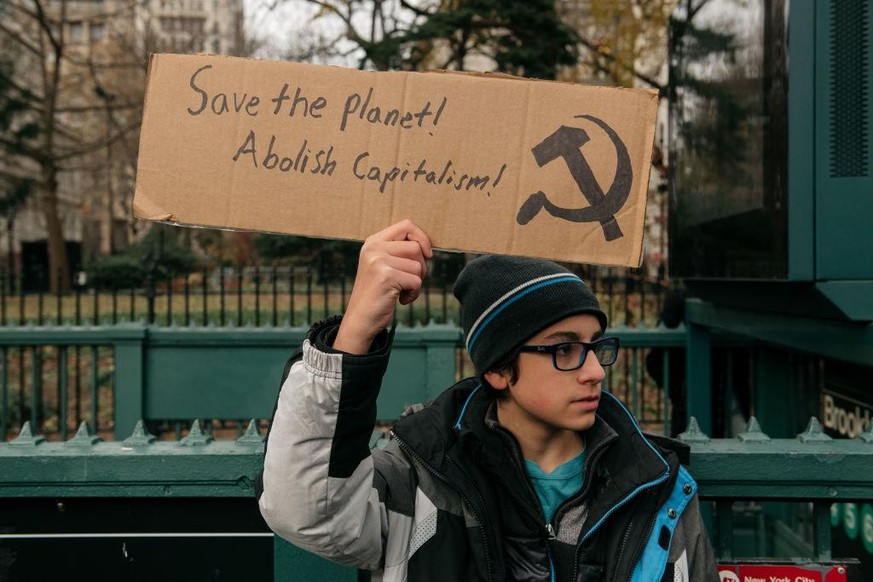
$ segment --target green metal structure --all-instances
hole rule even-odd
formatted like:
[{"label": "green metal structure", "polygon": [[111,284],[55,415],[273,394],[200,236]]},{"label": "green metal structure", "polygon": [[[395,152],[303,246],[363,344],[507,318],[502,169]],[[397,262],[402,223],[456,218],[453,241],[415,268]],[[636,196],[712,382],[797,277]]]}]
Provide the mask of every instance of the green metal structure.
[{"label": "green metal structure", "polygon": [[[30,354],[22,372],[28,381],[22,395],[32,410],[40,410],[44,391],[55,390],[61,410],[66,410],[73,391],[72,371],[64,354],[78,348],[88,351],[100,349],[108,353],[107,369],[88,368],[86,392],[92,392],[89,426],[95,432],[94,418],[97,414],[97,378],[111,372],[114,435],[117,440],[130,434],[138,420],[178,420],[188,422],[191,418],[237,420],[270,419],[285,362],[305,338],[306,328],[167,328],[135,324],[100,327],[46,327],[0,328],[0,349],[3,355],[18,349]],[[397,329],[390,364],[377,405],[387,421],[397,417],[406,405],[427,402],[465,373],[460,330],[453,325],[433,325]],[[640,388],[647,377],[641,361],[641,351],[653,347],[681,348],[685,342],[683,330],[618,328],[610,332],[619,337],[624,350],[623,360],[608,381],[611,389],[625,391],[633,410],[641,417],[663,422],[664,397],[660,394],[646,395]],[[49,360],[57,370],[57,377],[49,381],[42,379],[39,350],[49,346],[55,353]],[[7,360],[0,378],[0,401],[9,402],[13,384]],[[657,414],[643,414],[643,399],[653,400]],[[70,418],[60,422],[60,437],[65,440]],[[718,343],[739,341],[722,333],[713,340]],[[0,413],[0,424],[6,433],[6,416]]]},{"label": "green metal structure", "polygon": [[[123,441],[103,442],[89,434],[85,426],[67,442],[46,442],[25,427],[17,438],[0,446],[0,507],[4,508],[4,530],[0,535],[0,556],[4,547],[38,546],[49,547],[60,539],[72,544],[86,537],[103,542],[109,560],[123,561],[122,549],[141,561],[159,550],[140,547],[145,539],[169,546],[179,543],[218,548],[226,542],[256,544],[260,550],[229,556],[208,552],[187,564],[147,565],[149,572],[183,572],[199,580],[208,571],[221,580],[237,572],[257,573],[260,566],[249,561],[272,555],[261,576],[269,569],[274,580],[359,580],[360,573],[319,559],[274,538],[259,518],[253,487],[263,460],[263,438],[252,423],[244,435],[233,441],[216,441],[202,431],[195,420],[190,434],[180,441],[156,441],[139,426]],[[735,522],[730,505],[751,500],[763,501],[786,500],[814,503],[808,526],[814,533],[814,547],[807,547],[796,533],[787,532],[778,550],[801,560],[830,561],[830,515],[832,503],[873,496],[873,430],[851,440],[832,439],[823,434],[814,419],[804,432],[791,439],[770,439],[754,420],[736,439],[710,439],[693,424],[683,437],[691,445],[690,470],[699,484],[701,499],[716,502],[718,556],[724,560],[751,555],[762,542],[748,543],[750,526]],[[91,568],[88,563],[62,565],[72,577]],[[171,515],[175,517],[149,522],[142,514]],[[117,520],[101,518],[100,514],[121,514]],[[373,446],[377,446],[384,433],[374,433]],[[58,565],[44,564],[46,572],[54,572]]]},{"label": "green metal structure", "polygon": [[[178,547],[186,552],[191,574],[207,566],[230,577],[244,570],[253,578],[358,580],[359,573],[328,563],[274,538],[260,519],[254,499],[254,482],[262,464],[263,440],[255,422],[235,441],[214,440],[196,420],[181,441],[155,441],[144,429],[140,419],[269,418],[284,363],[306,331],[302,329],[199,329],[169,330],[137,325],[99,329],[33,328],[0,333],[5,349],[51,345],[59,350],[100,345],[114,352],[116,441],[100,442],[83,423],[75,437],[49,443],[26,424],[18,437],[0,445],[0,526],[0,556],[6,547],[32,558],[37,548],[58,553],[57,564],[65,564],[66,546],[97,555],[146,557]],[[701,484],[702,496],[716,503],[713,524],[722,557],[779,555],[821,560],[828,557],[828,529],[821,527],[834,502],[873,498],[872,434],[866,433],[851,441],[827,441],[825,436],[767,440],[751,425],[748,438],[710,440],[694,429],[684,435],[692,445],[691,471]],[[457,377],[460,333],[452,326],[397,329],[390,369],[380,399],[380,410],[399,411],[408,403],[427,401]],[[730,313],[723,322],[704,303],[690,301],[687,329],[617,329],[628,361],[613,371],[635,386],[645,373],[640,366],[641,349],[688,347],[690,360],[717,346],[757,347],[746,326],[760,327],[760,318],[745,319],[742,313]],[[812,502],[816,508],[791,524],[815,522],[815,535],[797,531],[746,503],[776,499]],[[778,328],[773,335],[793,347],[813,346],[816,336]],[[792,436],[790,426],[776,412],[764,422],[777,436]],[[650,397],[638,391],[623,395],[639,415]],[[866,358],[864,341],[831,348]],[[235,556],[221,544],[238,544],[249,549],[241,556]],[[691,378],[692,387],[708,378],[704,367],[696,363],[700,378]],[[692,406],[703,390],[691,390]],[[852,333],[868,333],[856,325]],[[621,380],[609,378],[615,389]],[[252,561],[262,568],[250,570]]]},{"label": "green metal structure", "polygon": [[[855,415],[851,438],[831,438],[815,417],[826,420],[829,389],[851,387],[860,408],[870,402],[870,376],[873,371],[873,241],[873,155],[873,39],[873,10],[867,0],[756,0],[742,4],[772,17],[761,38],[773,40],[776,77],[767,80],[767,104],[785,108],[764,120],[766,156],[784,155],[784,181],[761,182],[774,189],[759,192],[766,227],[765,242],[775,241],[778,268],[761,277],[683,273],[694,298],[687,302],[684,329],[613,329],[629,352],[608,377],[607,386],[622,395],[638,416],[654,405],[663,429],[669,426],[667,399],[671,363],[665,354],[663,393],[655,400],[643,393],[642,351],[653,347],[685,350],[688,411],[696,419],[682,437],[691,445],[690,468],[710,509],[713,540],[722,561],[753,556],[820,562],[873,555],[873,423]],[[72,438],[62,411],[58,442],[48,442],[26,424],[15,439],[0,443],[0,580],[13,557],[60,576],[88,572],[67,547],[101,556],[109,579],[173,579],[184,576],[194,579],[361,580],[368,576],[324,561],[276,539],[261,521],[254,498],[255,482],[263,460],[263,438],[255,421],[236,441],[214,440],[195,420],[184,439],[157,442],[140,421],[207,419],[269,419],[284,363],[305,336],[305,328],[163,328],[130,324],[107,327],[0,327],[0,350],[20,355],[22,387],[29,382],[31,415],[41,409],[43,346],[65,355],[69,349],[112,352],[114,442],[101,442],[83,425]],[[463,373],[460,333],[455,325],[399,328],[378,409],[388,422],[407,405],[430,400]],[[709,438],[738,387],[750,391],[752,417],[737,436],[722,422],[723,438]],[[60,410],[66,411],[72,383],[65,358],[57,357],[56,376]],[[857,544],[852,554],[834,552],[834,536],[843,532]],[[748,377],[741,376],[732,348],[742,348],[752,364]],[[5,409],[13,382],[4,364],[0,385]],[[738,237],[750,234],[729,229],[738,216],[727,216],[720,226]],[[89,382],[95,396],[99,370],[94,364]],[[710,236],[711,244],[729,247],[733,241]],[[720,3],[678,3],[705,9]],[[683,159],[678,155],[671,165],[680,173]],[[675,191],[676,199],[701,193]],[[371,444],[378,447],[384,434],[379,431]],[[165,566],[156,556],[171,555]]]},{"label": "green metal structure", "polygon": [[[113,363],[114,409],[113,414],[116,440],[129,435],[139,419],[267,419],[271,417],[284,364],[305,336],[306,328],[161,328],[140,323],[102,327],[48,327],[0,328],[0,345],[3,349],[51,346],[59,351],[77,347],[90,348],[99,346],[111,348]],[[417,328],[399,328],[396,333],[390,369],[385,378],[387,389],[380,395],[379,408],[394,419],[405,405],[429,400],[454,381],[460,333],[457,327],[448,325],[431,325]],[[70,396],[71,382],[64,358],[58,361],[58,390],[62,402]],[[40,385],[39,372],[34,363],[29,398],[39,396],[31,387]],[[0,386],[5,403],[8,399],[10,378],[4,373]],[[38,399],[32,401],[32,410],[39,407]]]}]

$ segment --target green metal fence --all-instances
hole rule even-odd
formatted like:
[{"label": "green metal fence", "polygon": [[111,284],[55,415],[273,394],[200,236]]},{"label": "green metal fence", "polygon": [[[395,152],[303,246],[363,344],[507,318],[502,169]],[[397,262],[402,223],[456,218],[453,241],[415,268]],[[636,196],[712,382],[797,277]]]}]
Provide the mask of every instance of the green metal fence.
[{"label": "green metal fence", "polygon": [[[44,327],[0,328],[0,440],[8,439],[26,422],[51,440],[65,440],[83,422],[104,439],[125,438],[139,419],[145,419],[151,432],[179,438],[193,417],[204,419],[208,430],[223,433],[244,430],[247,419],[256,418],[263,428],[270,417],[284,363],[306,334],[306,328],[226,328],[204,327],[167,328],[137,323],[102,327]],[[430,400],[457,379],[474,373],[462,347],[460,333],[455,325],[434,325],[398,328],[391,363],[379,401],[379,411],[387,419],[395,418],[406,405]],[[675,370],[683,365],[670,359],[685,349],[684,330],[616,328],[611,332],[620,338],[623,348],[619,360],[610,368],[604,386],[622,399],[651,431],[669,432],[669,397]],[[662,350],[660,379],[646,372],[645,358],[652,349]]]},{"label": "green metal fence", "polygon": [[[254,480],[262,462],[262,440],[287,356],[304,338],[305,328],[168,328],[133,324],[103,328],[35,327],[0,329],[2,419],[12,438],[0,446],[0,568],[10,552],[22,560],[38,560],[47,552],[58,557],[52,564],[75,568],[74,549],[111,564],[113,580],[141,574],[130,559],[154,577],[167,576],[155,556],[176,552],[177,568],[196,578],[210,567],[215,579],[356,579],[358,573],[322,561],[273,538],[260,519],[254,500]],[[853,440],[831,441],[813,426],[796,439],[768,439],[753,422],[736,440],[710,439],[692,429],[684,436],[692,443],[691,470],[700,483],[702,498],[713,502],[712,527],[723,560],[744,556],[803,556],[819,560],[829,559],[829,521],[832,503],[873,499],[873,435],[869,430]],[[397,329],[392,360],[379,401],[380,413],[389,423],[406,404],[430,400],[449,384],[470,371],[455,325],[432,325]],[[606,387],[623,399],[651,430],[668,432],[672,356],[683,353],[689,337],[684,330],[614,328],[624,347],[619,361],[609,371]],[[749,351],[735,336],[710,334],[706,346]],[[660,349],[661,382],[646,371],[645,356]],[[172,429],[158,440],[148,434],[168,426]],[[790,502],[790,509],[772,508],[774,502]],[[25,402],[25,414],[14,416],[19,403]],[[231,548],[246,548],[244,557],[235,555]],[[95,424],[105,441],[93,436]]]},{"label": "green metal fence", "polygon": [[[26,429],[15,439],[0,446],[0,556],[13,556],[20,565],[51,573],[63,566],[68,577],[93,571],[93,565],[80,558],[78,562],[45,561],[22,564],[21,560],[35,559],[62,541],[104,561],[108,571],[123,571],[122,566],[130,565],[132,571],[182,580],[183,574],[194,579],[230,579],[242,571],[248,580],[359,580],[362,576],[353,570],[328,563],[274,538],[260,520],[254,496],[254,483],[263,461],[263,439],[254,422],[237,440],[213,440],[195,421],[188,436],[180,441],[156,441],[139,425],[122,441],[102,442],[90,435],[85,425],[67,442],[46,442]],[[815,420],[795,439],[769,439],[754,421],[735,439],[710,439],[692,427],[684,436],[691,446],[690,470],[699,484],[701,499],[714,504],[713,542],[722,561],[754,556],[825,562],[852,557],[832,555],[830,543],[831,508],[834,503],[873,499],[873,429],[852,440],[833,440],[822,433]],[[754,512],[755,504],[765,504],[784,500],[804,508],[793,523],[765,523],[765,512]],[[148,559],[181,545],[188,553],[184,563]],[[0,578],[14,581],[15,562],[0,562]],[[222,552],[229,542],[237,551]],[[139,560],[138,571],[127,559]]]},{"label": "green metal fence", "polygon": [[[49,279],[46,273],[30,273],[30,285],[17,273],[9,273],[0,265],[0,326],[89,325],[93,326],[137,322],[163,326],[208,326],[253,327],[303,326],[345,309],[354,281],[354,271],[328,272],[310,265],[252,265],[243,267],[212,268],[161,282],[155,273],[144,288],[103,288],[94,285],[76,286],[72,291],[51,293],[45,290]],[[649,277],[630,269],[580,265],[573,267],[597,295],[612,324],[632,327],[656,325],[669,282],[665,279]],[[459,322],[459,305],[452,293],[452,285],[463,260],[453,270],[440,269],[440,261],[430,266],[437,269],[426,279],[419,301],[397,309],[398,320],[408,325]]]}]

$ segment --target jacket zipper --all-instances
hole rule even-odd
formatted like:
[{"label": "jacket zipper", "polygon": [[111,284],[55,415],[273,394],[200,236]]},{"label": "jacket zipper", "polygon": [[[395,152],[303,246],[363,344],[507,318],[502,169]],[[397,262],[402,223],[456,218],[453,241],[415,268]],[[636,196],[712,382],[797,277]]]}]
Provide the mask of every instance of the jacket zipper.
[{"label": "jacket zipper", "polygon": [[583,543],[593,535],[605,521],[608,517],[640,493],[645,490],[655,486],[662,482],[665,478],[669,476],[669,471],[659,478],[649,482],[638,488],[635,492],[619,502],[607,511],[595,527],[590,530],[580,541],[576,548],[576,556],[574,562],[574,579],[577,573],[579,552]]},{"label": "jacket zipper", "polygon": [[[591,478],[591,472],[587,469],[593,468],[606,448],[605,443],[592,451],[586,463],[583,473],[586,477],[581,491],[577,499],[581,500],[585,500],[591,488],[594,479]],[[583,540],[581,540],[577,543],[574,555],[573,581],[578,577],[578,568],[579,554]],[[564,512],[560,510],[570,501],[568,501],[559,508],[556,517]]]},{"label": "jacket zipper", "polygon": [[[598,530],[608,517],[642,492],[659,484],[669,477],[669,468],[665,473],[649,482],[639,487],[633,492],[611,508],[603,515],[598,523],[582,537],[576,547],[574,562],[574,573],[573,580],[578,576],[578,569],[579,553],[583,544]],[[584,483],[582,497],[586,494],[592,481],[589,479]],[[592,459],[591,466],[593,467],[595,459]],[[651,530],[647,539],[651,536]],[[600,453],[600,449],[596,452]],[[598,453],[597,457],[601,456]]]},{"label": "jacket zipper", "polygon": [[[478,527],[481,535],[484,549],[488,580],[492,580],[492,570],[490,552],[483,519],[465,493],[450,480],[427,462],[393,431],[390,432],[391,436],[397,441],[398,446],[417,461],[431,474],[449,486],[459,494],[470,509],[479,523]],[[445,458],[451,462],[450,456],[445,455]]]},{"label": "jacket zipper", "polygon": [[585,465],[583,469],[583,474],[585,478],[583,482],[583,486],[578,494],[567,500],[557,508],[554,518],[555,522],[560,522],[560,519],[566,511],[567,508],[586,498],[594,479],[590,478],[590,473],[589,469],[594,467],[595,464],[609,445],[611,441],[601,443],[586,454]]},{"label": "jacket zipper", "polygon": [[624,532],[617,554],[616,563],[621,563],[621,559],[625,551],[632,527],[634,523],[633,517],[628,523]]},{"label": "jacket zipper", "polygon": [[[550,574],[550,581],[555,582],[555,569],[554,562],[549,541],[557,539],[554,527],[549,521],[544,526],[545,535],[543,540],[549,564]],[[511,449],[515,455],[515,461],[521,465],[522,476],[535,503],[535,506],[543,519],[545,523],[545,516],[535,490],[529,479],[527,478],[523,463],[524,461],[520,454],[517,445],[513,444]],[[514,441],[515,437],[505,429],[499,426],[492,425],[488,427],[496,432],[504,432],[504,436]]]},{"label": "jacket zipper", "polygon": [[[653,516],[650,521],[650,526],[649,526],[647,535],[643,539],[643,543],[638,546],[638,548],[645,548],[652,535],[654,531],[656,520]],[[628,575],[626,579],[629,582],[631,581],[633,576],[634,568],[631,568]],[[632,563],[635,564],[638,556],[638,554],[633,557]]]},{"label": "jacket zipper", "polygon": [[556,575],[555,568],[550,546],[549,543],[550,540],[556,540],[556,534],[553,525],[550,523],[546,523],[546,537],[545,544],[547,556],[549,560],[550,572],[550,578],[551,582],[556,582],[555,573]]}]

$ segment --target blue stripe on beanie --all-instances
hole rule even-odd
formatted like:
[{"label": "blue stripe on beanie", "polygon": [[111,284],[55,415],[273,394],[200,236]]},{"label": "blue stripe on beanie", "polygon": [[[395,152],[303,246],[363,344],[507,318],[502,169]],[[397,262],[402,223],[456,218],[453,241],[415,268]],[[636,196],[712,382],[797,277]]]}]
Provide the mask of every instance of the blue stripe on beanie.
[{"label": "blue stripe on beanie", "polygon": [[480,324],[474,333],[467,346],[468,351],[472,351],[475,341],[488,325],[500,313],[509,306],[523,297],[541,288],[559,283],[570,281],[581,281],[580,278],[574,275],[569,275],[556,279],[548,280],[537,284],[527,288],[506,300],[493,310],[491,314]]}]

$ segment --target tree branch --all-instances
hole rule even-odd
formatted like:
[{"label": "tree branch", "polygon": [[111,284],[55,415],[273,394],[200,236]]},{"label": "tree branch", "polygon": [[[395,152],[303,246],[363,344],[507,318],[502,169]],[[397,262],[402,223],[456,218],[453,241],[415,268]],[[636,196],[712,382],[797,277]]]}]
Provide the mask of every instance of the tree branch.
[{"label": "tree branch", "polygon": [[48,17],[45,12],[41,0],[33,0],[36,9],[38,26],[43,30],[54,50],[56,56],[60,57],[63,51],[62,43],[63,41],[63,25],[66,20],[66,0],[61,0],[61,16],[59,24],[60,38],[55,35]]},{"label": "tree branch", "polygon": [[136,120],[123,127],[106,139],[91,143],[62,153],[58,152],[53,158],[59,162],[65,161],[90,154],[112,145],[128,135],[133,130],[140,126],[140,120]]},{"label": "tree branch", "polygon": [[61,107],[56,108],[56,113],[77,113],[102,112],[107,110],[112,111],[131,110],[136,109],[142,106],[141,101],[131,101],[107,106],[102,104],[77,106]]},{"label": "tree branch", "polygon": [[1,166],[0,167],[0,177],[16,180],[27,180],[32,179],[32,174],[25,174],[17,173]]},{"label": "tree branch", "polygon": [[430,17],[434,13],[418,7],[411,4],[406,0],[399,0],[400,6],[412,12],[417,16],[422,17]]},{"label": "tree branch", "polygon": [[29,109],[38,112],[42,111],[41,105],[39,104],[42,100],[42,96],[34,93],[30,88],[19,85],[12,77],[6,77],[9,86],[17,92],[16,99],[26,101]]},{"label": "tree branch", "polygon": [[38,46],[32,44],[30,39],[28,39],[18,31],[8,27],[4,21],[0,19],[0,31],[9,36],[11,41],[20,45],[33,54],[40,58],[42,57],[42,53]]},{"label": "tree branch", "polygon": [[[666,91],[666,87],[653,78],[638,72],[633,65],[629,65],[619,60],[613,55],[609,53],[602,53],[598,45],[580,36],[578,42],[599,56],[609,61],[617,66],[621,69],[632,74],[633,76],[659,91],[660,95]],[[602,72],[610,72],[596,60],[591,64]]]}]

